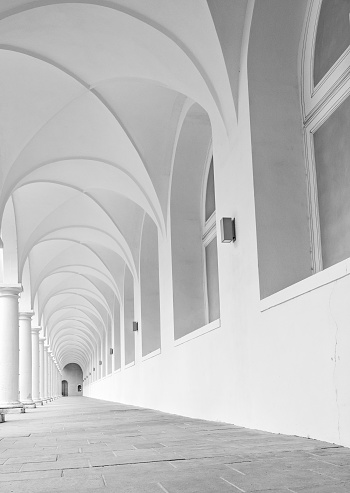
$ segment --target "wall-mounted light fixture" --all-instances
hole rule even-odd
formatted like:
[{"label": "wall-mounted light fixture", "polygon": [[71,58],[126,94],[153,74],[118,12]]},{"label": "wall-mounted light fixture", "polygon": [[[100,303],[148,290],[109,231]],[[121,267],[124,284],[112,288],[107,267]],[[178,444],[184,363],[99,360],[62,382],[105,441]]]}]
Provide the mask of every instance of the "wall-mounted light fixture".
[{"label": "wall-mounted light fixture", "polygon": [[95,368],[93,368],[93,371],[95,371]]},{"label": "wall-mounted light fixture", "polygon": [[99,364],[100,365],[102,365],[102,361],[100,359]]},{"label": "wall-mounted light fixture", "polygon": [[113,355],[114,350],[112,349],[114,348],[110,348],[110,355]]},{"label": "wall-mounted light fixture", "polygon": [[221,219],[220,223],[221,227],[221,240],[223,243],[234,242],[236,241],[236,234],[235,219],[227,218],[226,217]]},{"label": "wall-mounted light fixture", "polygon": [[133,330],[134,332],[138,331],[138,322],[134,321],[133,322]]}]

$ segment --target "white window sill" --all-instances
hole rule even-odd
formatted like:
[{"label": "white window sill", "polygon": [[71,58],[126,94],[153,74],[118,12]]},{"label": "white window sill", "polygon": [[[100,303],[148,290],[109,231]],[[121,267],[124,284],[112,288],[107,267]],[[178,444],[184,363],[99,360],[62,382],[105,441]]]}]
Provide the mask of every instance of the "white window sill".
[{"label": "white window sill", "polygon": [[111,372],[97,380],[95,382],[101,381],[106,379],[112,375],[112,372]]},{"label": "white window sill", "polygon": [[280,305],[305,294],[349,275],[350,273],[350,258],[347,259],[317,273],[266,298],[260,301],[260,311],[263,312],[276,306]]},{"label": "white window sill", "polygon": [[222,320],[218,319],[214,321],[180,338],[174,341],[174,346],[178,346],[188,342],[194,339],[202,336],[216,329],[221,327],[221,321]]},{"label": "white window sill", "polygon": [[159,348],[155,350],[142,357],[142,362],[150,359],[160,354],[161,354],[161,349]]},{"label": "white window sill", "polygon": [[128,364],[123,367],[124,370],[128,369],[134,366],[135,366],[135,361],[132,362]]}]

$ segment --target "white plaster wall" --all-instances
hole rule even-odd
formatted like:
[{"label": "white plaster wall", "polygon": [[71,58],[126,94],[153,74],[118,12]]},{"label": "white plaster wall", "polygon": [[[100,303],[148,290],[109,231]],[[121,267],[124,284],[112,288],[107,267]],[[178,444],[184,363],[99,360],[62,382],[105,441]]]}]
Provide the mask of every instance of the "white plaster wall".
[{"label": "white plaster wall", "polygon": [[[310,437],[350,446],[350,349],[349,314],[350,262],[344,262],[308,278],[260,302],[250,133],[248,89],[246,67],[242,62],[238,111],[239,122],[237,133],[231,136],[234,152],[224,158],[215,158],[215,154],[220,155],[220,142],[214,140],[215,175],[217,195],[217,220],[224,216],[236,217],[237,239],[235,244],[218,244],[220,293],[221,297],[221,325],[213,323],[173,343],[173,337],[171,284],[164,270],[170,245],[160,245],[161,266],[160,281],[162,336],[162,351],[148,359],[136,358],[137,365],[116,372],[85,387],[84,392],[87,396],[153,408],[168,412],[206,419],[224,421],[252,428]],[[243,43],[243,61],[247,50],[247,31]],[[252,3],[248,7],[248,20]]]},{"label": "white plaster wall", "polygon": [[348,274],[339,279],[317,287],[304,285],[299,287],[308,291],[299,296],[296,288],[289,290],[292,298],[262,312],[263,305],[257,303],[250,316],[253,329],[249,329],[249,324],[235,328],[233,323],[224,325],[137,365],[113,374],[85,388],[85,394],[93,397],[150,407],[182,415],[229,422],[244,426],[276,432],[310,437],[350,446],[350,395],[348,381],[350,370],[350,335],[348,329],[350,309],[347,299],[350,286],[350,278]]}]

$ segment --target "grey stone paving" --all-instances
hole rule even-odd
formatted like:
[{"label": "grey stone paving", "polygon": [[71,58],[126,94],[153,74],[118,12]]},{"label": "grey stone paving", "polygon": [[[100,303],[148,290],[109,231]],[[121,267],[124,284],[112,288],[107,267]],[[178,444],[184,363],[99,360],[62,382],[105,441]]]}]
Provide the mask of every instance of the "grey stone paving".
[{"label": "grey stone paving", "polygon": [[191,419],[140,408],[80,397],[67,397],[50,403],[21,415],[7,415],[0,428],[0,493],[58,492],[145,493],[230,493],[257,491],[263,493],[350,493],[350,449],[318,441],[282,435],[276,435],[226,424]]}]

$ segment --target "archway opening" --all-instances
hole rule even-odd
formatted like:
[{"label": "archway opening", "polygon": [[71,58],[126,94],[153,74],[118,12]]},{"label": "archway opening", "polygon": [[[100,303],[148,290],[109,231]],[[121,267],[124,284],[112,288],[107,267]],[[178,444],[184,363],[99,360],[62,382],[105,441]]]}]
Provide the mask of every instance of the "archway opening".
[{"label": "archway opening", "polygon": [[[62,384],[62,396],[81,396],[83,393],[81,389],[80,392],[78,388],[83,389],[83,373],[81,368],[78,364],[74,363],[69,363],[63,368],[62,375],[63,379]],[[67,392],[65,395],[63,392],[63,382],[66,382],[67,386]]]}]

